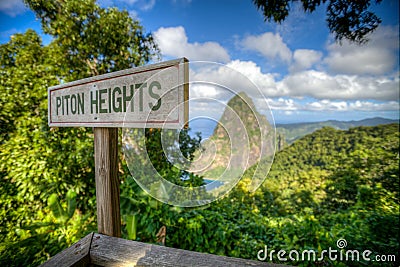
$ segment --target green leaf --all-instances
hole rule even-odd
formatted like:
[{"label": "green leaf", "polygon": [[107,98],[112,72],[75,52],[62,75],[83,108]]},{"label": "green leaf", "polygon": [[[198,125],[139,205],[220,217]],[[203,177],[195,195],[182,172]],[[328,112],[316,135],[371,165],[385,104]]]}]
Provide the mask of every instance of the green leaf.
[{"label": "green leaf", "polygon": [[75,211],[76,207],[76,196],[77,196],[76,192],[71,189],[67,192],[67,214],[68,218],[71,218],[73,215]]},{"label": "green leaf", "polygon": [[137,236],[137,228],[138,216],[136,215],[126,215],[126,229],[128,233],[128,238],[132,240],[135,240]]},{"label": "green leaf", "polygon": [[53,214],[57,221],[65,221],[68,217],[66,212],[62,207],[56,194],[54,192],[48,199],[48,204]]}]

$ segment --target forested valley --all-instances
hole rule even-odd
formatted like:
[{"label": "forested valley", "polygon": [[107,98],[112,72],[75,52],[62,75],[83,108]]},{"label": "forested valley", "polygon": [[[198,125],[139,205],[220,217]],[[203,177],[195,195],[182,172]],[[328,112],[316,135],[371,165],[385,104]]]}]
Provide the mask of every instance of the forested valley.
[{"label": "forested valley", "polygon": [[[174,207],[157,201],[145,193],[132,178],[122,155],[120,159],[121,205],[123,238],[161,244],[156,235],[161,227],[166,226],[166,239],[163,245],[189,250],[257,260],[257,253],[265,248],[277,250],[320,250],[337,247],[336,240],[345,239],[348,243],[346,249],[369,250],[375,255],[394,255],[399,258],[399,124],[389,124],[370,127],[358,127],[347,130],[338,130],[328,127],[318,130],[295,141],[276,154],[270,171],[262,161],[247,170],[240,182],[229,194],[213,203],[197,208]],[[28,4],[42,21],[44,31],[55,38],[49,45],[43,45],[39,35],[32,30],[12,36],[9,42],[0,46],[0,266],[37,266],[91,232],[97,229],[93,150],[93,133],[91,128],[49,128],[47,120],[47,87],[61,83],[144,64],[160,54],[150,34],[146,34],[138,22],[131,19],[126,11],[100,8],[91,1],[71,1],[61,10],[58,5],[61,1],[48,2],[29,0]],[[169,165],[162,153],[154,153],[153,163],[170,181],[187,186],[197,186],[203,184],[201,177],[191,176],[189,180],[182,181],[182,172]],[[327,257],[318,262],[304,261],[280,261],[275,254],[272,262],[296,265],[345,266],[359,266],[359,262],[330,261]],[[199,146],[201,138],[189,137],[187,130],[182,130],[182,152],[190,157]],[[255,168],[265,168],[266,179],[260,188],[253,193],[246,190]],[[161,149],[159,129],[147,129],[146,140],[151,150]],[[382,266],[376,262],[362,262],[371,265]],[[393,266],[399,263],[389,262]]]}]

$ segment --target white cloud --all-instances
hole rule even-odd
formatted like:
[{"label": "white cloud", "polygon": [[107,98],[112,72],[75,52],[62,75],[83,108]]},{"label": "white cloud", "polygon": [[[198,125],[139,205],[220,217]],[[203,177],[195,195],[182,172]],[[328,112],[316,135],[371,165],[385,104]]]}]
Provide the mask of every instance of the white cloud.
[{"label": "white cloud", "polygon": [[342,101],[338,101],[322,100],[320,101],[308,103],[304,106],[304,110],[315,111],[367,111],[371,112],[376,111],[395,111],[399,109],[399,102],[394,101],[384,102],[360,101],[359,100],[355,101],[348,102]]},{"label": "white cloud", "polygon": [[329,69],[335,73],[348,74],[354,74],[361,75],[366,74],[379,75],[390,72],[398,65],[399,30],[398,27],[380,26],[375,32],[371,34],[369,42],[365,45],[361,46],[344,41],[342,45],[335,43],[329,44],[327,48],[329,53],[324,61]]},{"label": "white cloud", "polygon": [[399,102],[393,101],[386,102],[382,103],[376,103],[365,101],[356,101],[349,104],[349,108],[350,110],[359,111],[399,111],[400,107]]},{"label": "white cloud", "polygon": [[27,10],[27,8],[22,0],[0,0],[0,12],[2,12],[12,17],[25,13]]},{"label": "white cloud", "polygon": [[[312,70],[290,73],[280,81],[276,81],[273,74],[269,73],[263,73],[260,67],[251,61],[245,61],[235,60],[228,63],[227,67],[234,69],[242,74],[257,86],[264,96],[269,97],[310,97],[318,99],[343,100],[357,100],[364,99],[384,101],[399,100],[399,79],[395,74],[393,77],[387,76],[377,77],[349,75],[331,75],[325,72]],[[255,96],[259,95],[256,88],[243,77],[231,71],[222,72],[221,70],[217,73],[207,73],[205,77],[212,77],[238,90],[244,91],[251,95]]]},{"label": "white cloud", "polygon": [[185,29],[181,26],[176,27],[172,27],[166,28],[162,27],[157,30],[153,35],[157,44],[158,44],[162,54],[167,56],[174,57],[186,57],[191,61],[201,60],[223,62],[228,62],[230,58],[228,52],[219,44],[215,42],[196,43],[189,43],[186,34]]},{"label": "white cloud", "polygon": [[248,94],[257,90],[255,86],[248,78],[237,71],[225,65],[209,62],[190,62],[189,68],[190,68],[189,80],[191,84],[190,87],[190,93],[195,97],[205,97],[216,98],[220,101],[227,101],[236,94],[245,90]]},{"label": "white cloud", "polygon": [[213,84],[219,93],[218,98],[225,100],[240,92],[244,92],[253,98],[258,99],[264,99],[264,97],[279,97],[288,93],[280,90],[273,74],[269,73],[263,73],[260,67],[251,61],[246,61],[234,60],[225,65],[210,63],[190,63],[190,81],[207,85]]},{"label": "white cloud", "polygon": [[279,33],[274,34],[270,32],[265,33],[257,36],[251,35],[246,37],[241,43],[245,49],[256,51],[260,53],[269,59],[279,59],[287,63],[291,62],[292,53],[291,51],[283,41],[283,40]]},{"label": "white cloud", "polygon": [[269,98],[268,101],[268,103],[271,109],[274,110],[293,111],[301,109],[301,105],[293,100],[294,99],[287,99],[283,98],[275,99]]},{"label": "white cloud", "polygon": [[[238,42],[242,47],[249,50],[257,51],[267,58],[280,60],[288,64],[289,73],[280,80],[276,80],[279,75],[272,73],[265,73],[254,61],[230,60],[227,50],[215,42],[197,43],[190,43],[183,27],[159,28],[154,34],[155,39],[164,55],[172,57],[188,57],[192,62],[196,60],[218,61],[228,63],[224,65],[217,65],[191,70],[190,77],[191,81],[203,83],[192,88],[196,88],[191,97],[216,99],[226,101],[235,93],[244,91],[251,97],[260,111],[268,112],[264,96],[269,98],[270,109],[286,112],[309,111],[330,111],[334,112],[351,111],[363,112],[368,111],[395,111],[399,109],[399,79],[398,74],[393,74],[398,51],[397,43],[392,36],[399,36],[394,33],[393,28],[383,28],[372,37],[369,45],[362,47],[346,44],[342,46],[331,44],[327,47],[329,53],[324,60],[322,51],[307,49],[298,49],[293,52],[289,49],[279,34],[274,34],[269,32],[256,36],[249,36]],[[307,102],[303,99],[314,99]],[[203,105],[199,110],[205,109]]]},{"label": "white cloud", "polygon": [[308,103],[304,106],[304,110],[317,111],[346,111],[348,110],[348,106],[347,102],[343,101],[338,101],[323,100],[319,101]]},{"label": "white cloud", "polygon": [[209,67],[205,65],[190,71],[190,99],[198,101],[191,104],[192,117],[202,114],[219,116],[221,111],[217,107],[214,102],[219,101],[226,102],[236,93],[245,92],[251,97],[258,111],[265,115],[269,116],[270,109],[274,112],[282,112],[287,115],[299,112],[340,112],[337,114],[344,112],[370,112],[372,116],[376,116],[376,112],[395,112],[399,110],[399,91],[398,87],[399,79],[386,77],[377,78],[352,75],[331,75],[324,72],[312,70],[288,74],[282,81],[276,81],[273,74],[262,72],[259,66],[251,61],[234,60],[225,65],[214,64]]},{"label": "white cloud", "polygon": [[228,98],[225,91],[221,90],[222,88],[215,86],[211,84],[195,84],[190,84],[189,91],[189,118],[202,117],[206,117],[218,121],[224,111],[226,107],[227,101],[234,95],[230,95]]},{"label": "white cloud", "polygon": [[[129,6],[135,6],[144,11],[146,11],[150,10],[155,6],[156,2],[156,0],[115,0],[115,2],[119,2],[125,4]],[[106,0],[100,0],[103,1],[108,1]]]},{"label": "white cloud", "polygon": [[302,70],[306,70],[310,68],[316,63],[320,62],[322,57],[322,52],[314,50],[304,49],[298,49],[294,51],[293,57],[294,63],[290,66],[289,70],[293,72],[301,71]]},{"label": "white cloud", "polygon": [[[368,76],[346,75],[332,75],[323,71],[309,70],[290,73],[280,81],[275,80],[274,74],[268,73],[263,73],[260,67],[252,61],[246,61],[234,60],[225,65],[212,65],[208,67],[205,65],[198,70],[190,72],[190,77],[191,81],[201,81],[201,82],[221,85],[220,91],[226,90],[238,93],[242,91],[255,98],[272,97],[292,97],[300,98],[309,97],[317,99],[340,100],[361,100],[398,101],[399,97],[399,79],[396,75],[376,77]],[[226,93],[218,95],[221,97],[230,95]]]},{"label": "white cloud", "polygon": [[144,1],[141,6],[140,8],[145,11],[151,10],[154,6],[155,6],[156,2],[155,0],[151,0],[147,1]]},{"label": "white cloud", "polygon": [[183,5],[188,5],[192,3],[192,0],[174,0],[172,1],[174,4]]},{"label": "white cloud", "polygon": [[137,3],[139,1],[137,0],[120,0],[118,1],[126,4],[129,5],[133,5]]},{"label": "white cloud", "polygon": [[141,20],[139,16],[138,10],[145,11],[150,11],[155,6],[156,2],[156,0],[97,0],[97,2],[101,7],[106,8],[113,7],[117,7],[120,9],[124,9],[128,10],[129,16],[135,20]]},{"label": "white cloud", "polygon": [[399,79],[395,77],[394,78],[384,77],[380,79],[372,77],[366,77],[351,75],[330,75],[324,72],[312,70],[309,70],[289,75],[282,80],[279,85],[283,87],[282,91],[286,91],[288,96],[299,97],[309,96],[319,99],[342,99],[346,100],[357,99],[396,100],[399,98]]},{"label": "white cloud", "polygon": [[128,12],[130,17],[135,20],[139,20],[139,16],[137,11],[135,10],[129,10],[129,12]]},{"label": "white cloud", "polygon": [[394,111],[399,110],[399,102],[393,101],[386,102],[366,101],[332,101],[327,99],[311,101],[297,100],[289,98],[281,98],[277,99],[268,99],[268,103],[272,110],[287,111],[336,111],[340,112],[355,111],[366,111],[370,112],[381,111]]},{"label": "white cloud", "polygon": [[[238,93],[244,92],[251,97],[257,109],[261,112],[268,114],[269,110],[265,96],[266,92],[270,96],[278,95],[276,92],[277,88],[272,74],[263,74],[258,66],[254,62],[248,61],[249,62],[236,60],[225,65],[206,62],[190,62],[190,86],[189,93],[190,99],[197,101],[190,104],[191,108],[192,116],[200,114],[200,112],[210,113],[211,111],[207,110],[207,106],[199,106],[199,103],[207,103],[209,106],[216,101],[226,102]],[[263,84],[264,91],[257,87],[256,83]],[[215,114],[219,115],[224,110],[224,106]],[[215,109],[211,112],[215,113]]]},{"label": "white cloud", "polygon": [[220,93],[220,90],[218,90],[219,88],[213,85],[209,84],[196,84],[196,83],[190,85],[190,94],[189,94],[191,99],[204,98],[217,98]]},{"label": "white cloud", "polygon": [[[242,74],[253,83],[254,83],[263,94],[269,97],[278,96],[284,94],[284,92],[280,92],[278,88],[273,74],[269,73],[262,73],[261,68],[251,61],[245,61],[235,60],[228,63],[227,67],[231,68],[236,71],[240,72]],[[233,77],[229,80],[234,84],[240,84],[244,82],[238,81],[245,79],[242,77],[237,75],[233,75]],[[246,84],[242,84],[242,91],[250,90],[252,88]]]},{"label": "white cloud", "polygon": [[105,7],[113,5],[113,0],[97,0],[97,4],[102,7]]}]

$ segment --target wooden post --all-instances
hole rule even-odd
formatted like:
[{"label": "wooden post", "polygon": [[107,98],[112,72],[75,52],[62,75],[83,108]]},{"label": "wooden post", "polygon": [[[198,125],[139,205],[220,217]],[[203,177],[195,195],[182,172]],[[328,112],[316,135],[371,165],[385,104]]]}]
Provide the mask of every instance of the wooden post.
[{"label": "wooden post", "polygon": [[[110,236],[121,237],[120,198],[118,172],[118,128],[124,127],[135,128],[163,128],[180,129],[188,122],[188,68],[187,59],[182,58],[161,63],[118,71],[54,86],[48,88],[48,123],[50,127],[94,127],[95,171],[98,226],[98,232]],[[135,110],[131,108],[125,110],[125,106],[130,100],[134,106],[131,92],[129,97],[121,96],[121,87],[137,88],[147,81],[149,90],[144,90],[141,99],[151,110],[151,117],[148,109]],[[121,102],[117,101],[124,101],[124,112],[121,112]],[[157,89],[157,94],[151,93],[153,89]],[[153,109],[152,105],[158,105],[157,109]],[[117,92],[119,97],[114,97]],[[117,104],[120,108],[115,108]],[[160,97],[165,95],[169,97]]]},{"label": "wooden post", "polygon": [[118,128],[111,128],[95,127],[94,132],[95,168],[96,197],[97,201],[97,210],[98,232],[110,236],[117,237],[121,237],[120,201],[120,190],[118,174]]}]

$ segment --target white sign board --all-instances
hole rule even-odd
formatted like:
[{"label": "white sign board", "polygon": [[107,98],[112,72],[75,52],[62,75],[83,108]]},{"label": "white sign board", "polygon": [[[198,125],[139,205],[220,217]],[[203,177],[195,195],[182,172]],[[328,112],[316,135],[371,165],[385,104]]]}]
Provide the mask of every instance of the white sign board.
[{"label": "white sign board", "polygon": [[167,128],[178,129],[184,126],[188,120],[188,64],[186,58],[156,64],[124,70],[54,86],[48,89],[49,126],[66,127],[115,127],[144,128]]}]

